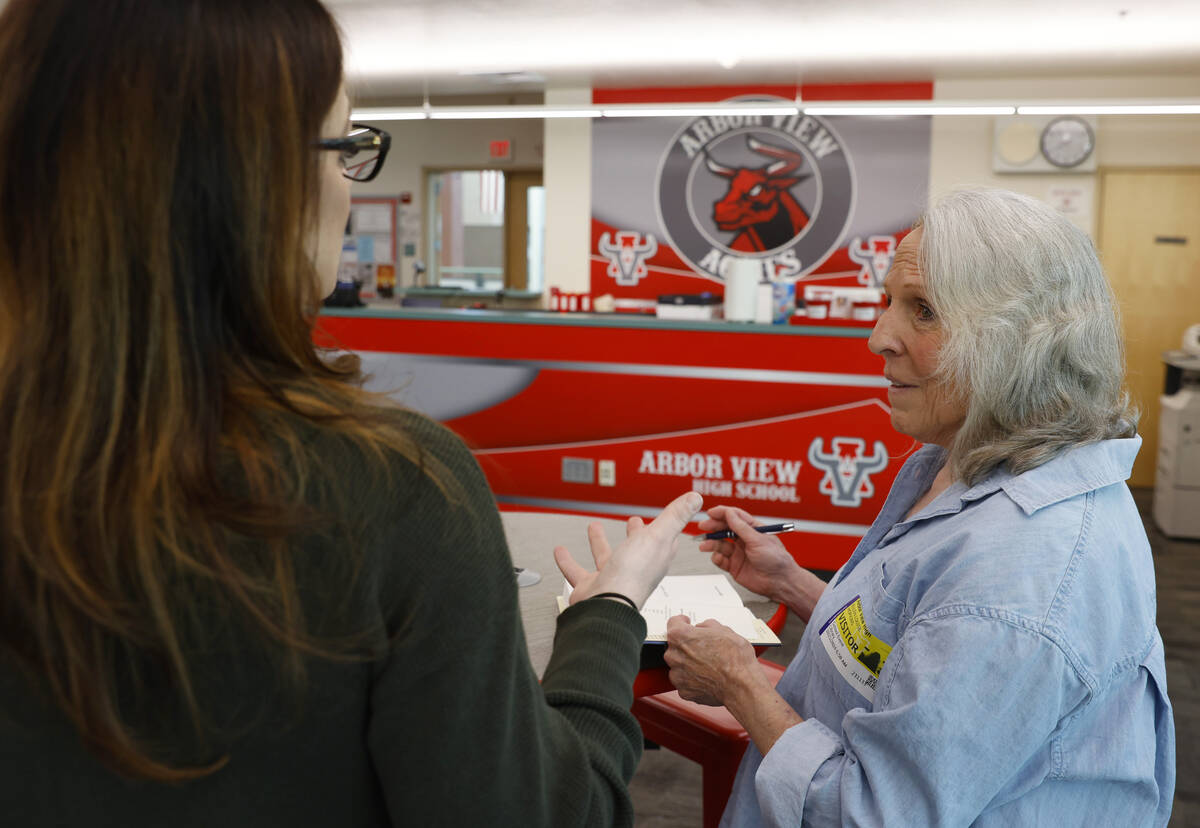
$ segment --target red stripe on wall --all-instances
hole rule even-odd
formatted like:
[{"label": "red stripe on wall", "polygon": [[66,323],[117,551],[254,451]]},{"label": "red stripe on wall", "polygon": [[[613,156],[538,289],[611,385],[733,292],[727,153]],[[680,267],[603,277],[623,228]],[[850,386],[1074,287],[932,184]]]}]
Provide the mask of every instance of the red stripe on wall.
[{"label": "red stripe on wall", "polygon": [[736,96],[749,95],[766,95],[794,99],[797,87],[793,85],[722,85],[718,86],[623,88],[595,88],[592,93],[594,104],[667,103],[700,103],[720,101]]},{"label": "red stripe on wall", "polygon": [[[619,88],[596,88],[592,90],[593,104],[698,103],[715,102],[746,95],[767,95],[794,100],[797,87],[793,85],[719,85],[713,86]],[[800,88],[802,101],[859,100],[933,100],[933,82],[917,82],[832,84],[803,84]]]},{"label": "red stripe on wall", "polygon": [[801,84],[801,100],[809,102],[813,101],[848,100],[933,100],[933,82],[901,82],[897,83],[816,84]]}]

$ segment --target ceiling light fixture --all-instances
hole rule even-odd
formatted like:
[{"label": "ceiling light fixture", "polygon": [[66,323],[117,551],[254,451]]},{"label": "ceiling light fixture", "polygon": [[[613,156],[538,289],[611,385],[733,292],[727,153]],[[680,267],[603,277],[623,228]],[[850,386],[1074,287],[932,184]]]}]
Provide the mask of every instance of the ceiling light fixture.
[{"label": "ceiling light fixture", "polygon": [[713,104],[662,105],[644,105],[640,104],[606,107],[601,111],[604,118],[622,117],[693,117],[738,115],[749,116],[788,115],[797,114],[799,109],[795,103],[772,104],[768,103],[711,103]]},{"label": "ceiling light fixture", "polygon": [[444,108],[434,107],[429,110],[430,119],[462,120],[477,119],[496,119],[509,118],[518,119],[541,118],[594,118],[600,116],[601,110],[597,107],[578,107],[560,108],[540,106],[515,106],[511,107],[448,107]]},{"label": "ceiling light fixture", "polygon": [[1017,115],[1061,115],[1076,114],[1107,115],[1151,115],[1200,114],[1200,102],[1190,101],[1180,102],[1142,103],[1102,102],[1067,104],[1018,105]]},{"label": "ceiling light fixture", "polygon": [[426,109],[422,107],[405,107],[401,108],[366,108],[356,109],[351,112],[351,121],[382,121],[405,120],[419,120],[427,117]]},{"label": "ceiling light fixture", "polygon": [[935,115],[1012,115],[1016,113],[1016,107],[1012,105],[964,103],[910,102],[832,102],[803,106],[805,114],[824,116],[912,116]]},{"label": "ceiling light fixture", "polygon": [[748,116],[785,116],[803,113],[818,116],[969,116],[1086,114],[1099,115],[1153,115],[1200,114],[1200,99],[1176,99],[1172,100],[1122,100],[1015,105],[993,101],[833,101],[808,104],[797,101],[788,102],[746,101],[676,104],[631,104],[596,106],[563,106],[521,105],[490,107],[404,107],[355,109],[350,116],[356,121],[420,120],[529,119],[579,119],[645,117],[674,117],[678,118]]}]

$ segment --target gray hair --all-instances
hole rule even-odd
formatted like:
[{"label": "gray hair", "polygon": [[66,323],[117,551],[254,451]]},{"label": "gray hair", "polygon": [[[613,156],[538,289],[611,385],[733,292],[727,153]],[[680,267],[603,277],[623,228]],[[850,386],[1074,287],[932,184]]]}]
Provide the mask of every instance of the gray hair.
[{"label": "gray hair", "polygon": [[941,321],[945,335],[934,377],[942,388],[966,401],[967,415],[950,448],[949,461],[958,477],[972,486],[1003,462],[1014,475],[1037,467],[1067,448],[1111,438],[1134,435],[1138,414],[1124,389],[1124,352],[1115,302],[1090,239],[1062,215],[1034,198],[1003,190],[980,189],[955,192],[937,202],[917,224],[923,228],[919,263],[928,300]]}]

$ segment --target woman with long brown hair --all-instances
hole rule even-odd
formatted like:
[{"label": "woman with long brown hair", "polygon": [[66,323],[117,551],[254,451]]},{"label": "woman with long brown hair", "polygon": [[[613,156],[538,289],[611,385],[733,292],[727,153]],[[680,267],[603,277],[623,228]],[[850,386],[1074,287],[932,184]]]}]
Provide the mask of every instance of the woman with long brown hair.
[{"label": "woman with long brown hair", "polygon": [[598,573],[560,559],[578,597],[560,619],[555,652],[540,688],[528,662],[503,530],[482,474],[462,442],[435,423],[362,391],[355,359],[331,360],[311,344],[319,299],[331,289],[349,203],[349,181],[383,164],[387,136],[349,127],[339,36],[329,13],[315,0],[11,0],[0,15],[0,793],[0,821],[7,825],[555,825],[629,823],[628,782],[642,744],[628,707],[644,626],[637,612],[670,561],[672,539],[700,506],[698,495],[683,496],[647,528],[634,521],[626,542],[611,552],[593,532]]}]

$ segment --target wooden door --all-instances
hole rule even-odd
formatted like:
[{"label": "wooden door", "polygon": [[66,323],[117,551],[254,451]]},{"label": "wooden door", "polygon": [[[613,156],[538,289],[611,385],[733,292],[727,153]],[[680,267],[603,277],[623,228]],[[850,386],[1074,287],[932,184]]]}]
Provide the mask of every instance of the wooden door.
[{"label": "wooden door", "polygon": [[528,244],[529,240],[528,211],[528,188],[542,186],[542,173],[538,171],[505,173],[505,287],[514,290],[526,290],[528,286]]},{"label": "wooden door", "polygon": [[1115,170],[1102,172],[1099,251],[1122,312],[1126,348],[1128,389],[1142,411],[1139,429],[1144,441],[1129,482],[1130,486],[1153,486],[1158,445],[1159,401],[1165,379],[1161,352],[1179,348],[1185,328],[1200,321],[1200,169],[1176,170]]}]

